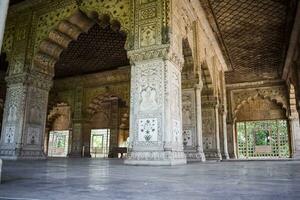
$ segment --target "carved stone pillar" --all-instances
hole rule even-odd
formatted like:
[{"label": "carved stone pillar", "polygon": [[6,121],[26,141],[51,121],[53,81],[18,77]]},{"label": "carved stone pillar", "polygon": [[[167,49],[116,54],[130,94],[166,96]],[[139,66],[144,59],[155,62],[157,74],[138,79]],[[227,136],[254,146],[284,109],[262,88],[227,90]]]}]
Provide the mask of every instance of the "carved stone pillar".
[{"label": "carved stone pillar", "polygon": [[110,133],[110,140],[109,153],[108,157],[113,158],[114,158],[118,157],[118,153],[117,153],[113,150],[118,147],[118,143],[119,125],[119,100],[117,99],[111,101],[111,109],[110,126],[111,124]]},{"label": "carved stone pillar", "polygon": [[1,52],[3,39],[5,28],[6,20],[9,3],[9,0],[1,0],[0,3],[0,54]]},{"label": "carved stone pillar", "polygon": [[223,159],[229,159],[228,147],[227,128],[227,113],[223,104],[220,111],[222,122],[221,120],[222,125],[221,128],[222,126],[223,140],[223,154],[225,155],[222,155]]},{"label": "carved stone pillar", "polygon": [[174,21],[173,4],[168,0],[153,1],[145,0],[133,0],[135,17],[134,26],[134,33],[132,33],[132,39],[128,43],[128,48],[131,48],[128,52],[132,65],[131,70],[131,91],[130,114],[130,138],[131,150],[125,163],[136,165],[173,165],[186,163],[186,157],[183,151],[182,128],[181,78],[181,70],[184,61],[182,51],[182,37],[180,33],[181,27]]},{"label": "carved stone pillar", "polygon": [[201,84],[196,85],[195,89],[196,97],[196,108],[197,126],[197,154],[198,156],[201,161],[205,161],[206,160],[205,155],[203,149],[203,138],[202,115],[202,110],[201,95],[203,87],[203,83],[201,81]]},{"label": "carved stone pillar", "polygon": [[183,116],[182,114],[183,128],[183,137],[184,151],[187,157],[188,161],[205,161],[205,156],[203,152],[202,131],[202,124],[201,101],[201,97],[202,85],[198,85],[194,88],[184,89],[182,96],[182,108]]},{"label": "carved stone pillar", "polygon": [[216,97],[208,96],[204,96],[202,99],[202,111],[203,133],[203,147],[206,159],[209,160],[221,160],[222,158],[220,150],[219,128],[219,123],[218,106],[218,102]]},{"label": "carved stone pillar", "polygon": [[291,137],[292,149],[292,157],[296,159],[300,159],[300,132],[299,119],[296,117],[292,117],[290,118],[289,119],[289,124]]},{"label": "carved stone pillar", "polygon": [[7,159],[45,159],[44,149],[44,138],[48,99],[49,90],[52,84],[51,77],[47,77],[40,74],[35,74],[25,74],[10,76],[6,78],[8,86],[4,111],[2,133],[0,144],[0,157]]},{"label": "carved stone pillar", "polygon": [[229,157],[235,159],[236,157],[235,158],[234,147],[234,138],[233,134],[234,134],[232,122],[228,121],[227,122],[227,139],[228,137],[227,144]]},{"label": "carved stone pillar", "polygon": [[234,152],[233,158],[236,159],[238,158],[238,154],[237,150],[238,152],[237,145],[237,134],[236,129],[236,125],[235,121],[232,125],[232,129],[233,133],[232,136],[233,134],[233,154]]},{"label": "carved stone pillar", "polygon": [[83,87],[77,87],[75,90],[75,95],[74,110],[73,121],[72,126],[73,124],[72,131],[71,150],[69,157],[80,157],[82,156],[83,138],[82,131],[83,133],[83,127],[84,121],[82,117],[82,107],[83,91]]},{"label": "carved stone pillar", "polygon": [[127,160],[125,162],[126,164],[159,165],[173,165],[186,163],[186,158],[183,151],[182,130],[181,103],[181,87],[180,70],[178,66],[168,60],[158,58],[154,59],[137,62],[132,66],[131,87],[131,93],[130,136],[132,149]]}]

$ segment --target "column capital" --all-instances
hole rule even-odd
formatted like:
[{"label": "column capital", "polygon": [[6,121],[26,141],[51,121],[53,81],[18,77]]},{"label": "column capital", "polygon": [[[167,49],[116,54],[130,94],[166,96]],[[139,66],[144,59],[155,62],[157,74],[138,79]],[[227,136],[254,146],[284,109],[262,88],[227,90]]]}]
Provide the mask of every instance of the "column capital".
[{"label": "column capital", "polygon": [[51,88],[53,84],[52,79],[50,76],[38,73],[30,73],[32,74],[27,73],[23,73],[21,74],[11,75],[6,77],[5,79],[9,88],[10,85],[22,84],[25,85],[32,86],[45,90],[49,91]]},{"label": "column capital", "polygon": [[194,88],[198,90],[202,91],[203,87],[203,85],[204,85],[202,81],[201,80],[196,84],[195,84]]},{"label": "column capital", "polygon": [[184,59],[182,55],[179,55],[175,53],[170,50],[170,45],[168,44],[161,44],[163,45],[159,45],[147,48],[142,48],[128,51],[127,53],[130,61],[133,64],[144,61],[149,60],[156,59],[160,58],[164,60],[168,60],[170,61],[180,68],[180,72],[182,70],[184,62]]},{"label": "column capital", "polygon": [[219,106],[218,98],[214,96],[203,96],[202,101],[202,105],[203,107],[218,108]]}]

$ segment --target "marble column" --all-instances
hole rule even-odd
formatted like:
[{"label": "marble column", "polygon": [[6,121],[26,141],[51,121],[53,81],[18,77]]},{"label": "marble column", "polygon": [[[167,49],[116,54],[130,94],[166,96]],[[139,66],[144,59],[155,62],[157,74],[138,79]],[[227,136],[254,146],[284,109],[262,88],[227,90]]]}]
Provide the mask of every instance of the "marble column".
[{"label": "marble column", "polygon": [[1,0],[0,3],[0,54],[1,52],[2,46],[4,33],[5,29],[6,20],[9,3],[9,0]]},{"label": "marble column", "polygon": [[298,117],[290,117],[289,120],[289,124],[291,137],[292,153],[292,157],[296,159],[300,159],[300,130],[299,121]]},{"label": "marble column", "polygon": [[38,73],[34,73],[30,74],[25,74],[10,76],[6,78],[7,84],[8,85],[4,110],[2,131],[2,135],[0,143],[0,157],[6,159],[45,159],[44,148],[44,137],[46,120],[48,101],[48,97],[49,91],[52,85],[52,78]]},{"label": "marble column", "polygon": [[199,156],[199,160],[204,161],[206,160],[205,155],[203,149],[203,141],[202,134],[203,136],[202,123],[202,110],[201,95],[203,87],[203,83],[201,81],[201,83],[195,86],[196,100],[196,109],[197,127],[197,155]]},{"label": "marble column", "polygon": [[206,159],[209,160],[221,160],[222,158],[220,150],[219,128],[219,121],[218,100],[216,97],[210,96],[205,96],[202,98],[202,102],[203,134],[203,147]]},{"label": "marble column", "polygon": [[227,112],[225,110],[224,105],[221,113],[222,115],[222,122],[223,126],[222,124],[223,140],[224,156],[223,158],[227,159],[231,158],[229,156],[228,149],[228,145],[227,130]]},{"label": "marble column", "polygon": [[182,119],[183,127],[183,137],[184,151],[187,157],[187,161],[205,161],[205,156],[203,152],[202,131],[202,124],[201,101],[201,97],[202,85],[198,84],[192,88],[183,89],[182,96],[182,109],[183,115]]},{"label": "marble column", "polygon": [[119,112],[120,114],[119,107],[119,100],[117,99],[111,101],[111,117],[110,122],[111,126],[110,131],[110,138],[109,153],[108,157],[112,158],[116,158],[118,157],[118,153],[114,150],[118,147],[118,143],[119,125]]},{"label": "marble column", "polygon": [[238,152],[237,145],[237,137],[236,128],[236,124],[234,121],[232,125],[233,141],[233,154],[234,152],[233,158],[236,159],[238,158],[237,154],[238,156],[237,150]]},{"label": "marble column", "polygon": [[183,150],[182,125],[182,105],[181,72],[184,61],[182,50],[182,42],[181,27],[177,20],[174,6],[169,0],[151,1],[146,1],[132,0],[134,11],[136,14],[134,18],[134,26],[131,40],[127,42],[129,50],[128,53],[131,63],[130,131],[130,136],[131,152],[128,153],[128,157],[125,161],[126,164],[139,165],[171,165],[186,164],[186,157]]},{"label": "marble column", "polygon": [[181,94],[181,74],[180,69],[177,65],[170,61],[162,58],[157,58],[136,62],[132,65],[131,74],[131,91],[130,120],[130,137],[132,148],[127,160],[125,160],[125,164],[140,165],[171,165],[186,164],[186,158],[183,149],[182,133]]},{"label": "marble column", "polygon": [[80,157],[82,156],[83,140],[83,134],[82,136],[84,122],[82,114],[82,109],[83,91],[83,87],[77,87],[74,92],[75,98],[74,110],[72,128],[72,133],[71,148],[71,152],[69,153],[69,157]]},{"label": "marble column", "polygon": [[215,106],[215,115],[216,131],[216,139],[215,137],[216,143],[218,157],[220,158],[221,161],[222,159],[222,158],[220,146],[220,125],[219,110],[219,104],[218,102]]}]

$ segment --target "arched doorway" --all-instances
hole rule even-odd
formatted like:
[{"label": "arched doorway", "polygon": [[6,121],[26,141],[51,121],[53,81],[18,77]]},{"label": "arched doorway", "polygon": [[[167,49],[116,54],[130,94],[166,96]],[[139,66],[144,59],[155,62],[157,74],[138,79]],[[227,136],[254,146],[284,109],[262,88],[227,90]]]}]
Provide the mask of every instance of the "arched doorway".
[{"label": "arched doorway", "polygon": [[[126,34],[121,30],[121,24],[117,21],[111,19],[109,15],[103,15],[99,16],[95,15],[88,16],[80,10],[76,10],[71,16],[59,22],[55,28],[51,30],[47,38],[41,42],[33,58],[34,62],[25,78],[17,81],[25,81],[27,84],[15,84],[8,88],[8,102],[5,106],[7,112],[4,116],[4,136],[1,140],[1,155],[10,159],[17,159],[21,157],[33,159],[44,159],[44,138],[49,92],[54,80],[54,91],[56,88],[56,80],[65,78],[76,77],[93,73],[99,73],[104,71],[117,69],[119,67],[129,64],[125,48],[126,38]],[[70,154],[77,156],[82,156],[83,136],[82,130],[84,121],[83,108],[85,91],[83,86],[77,87],[78,85],[72,83],[74,94],[73,99],[70,105],[74,108],[71,113],[72,129]],[[7,140],[7,138],[14,138],[15,140]]]},{"label": "arched doorway", "polygon": [[88,118],[86,122],[86,127],[89,131],[85,138],[85,144],[89,144],[87,149],[85,147],[86,154],[88,154],[92,157],[98,158],[109,157],[118,157],[119,155],[127,152],[127,148],[126,142],[129,135],[128,131],[129,127],[128,112],[129,112],[128,107],[124,101],[120,98],[114,95],[100,95],[92,100],[87,109]]},{"label": "arched doorway", "polygon": [[[76,40],[71,41],[66,48],[60,53],[59,58],[54,67],[55,76],[54,77],[54,86],[53,90],[60,90],[62,82],[68,85],[62,90],[72,90],[72,103],[73,110],[71,118],[72,124],[72,128],[70,146],[71,146],[70,157],[78,157],[85,156],[90,157],[93,150],[89,148],[91,143],[100,145],[103,144],[101,148],[101,157],[111,156],[111,148],[115,147],[115,139],[110,143],[110,134],[114,136],[117,129],[112,130],[107,128],[109,126],[102,126],[105,122],[106,118],[104,112],[86,113],[86,109],[90,111],[90,107],[87,96],[92,95],[91,88],[100,89],[99,87],[109,88],[109,84],[110,80],[105,80],[106,77],[102,77],[103,81],[91,83],[88,79],[95,75],[95,77],[104,72],[109,74],[120,67],[129,66],[129,62],[125,48],[126,38],[126,34],[120,30],[120,23],[115,20],[110,20],[109,15],[103,15],[98,18],[89,18],[83,13],[76,13],[78,19],[82,17],[91,21],[86,31],[77,36]],[[111,105],[112,99],[107,99],[106,103],[103,98],[101,101],[105,105],[101,107],[104,111],[106,107]],[[78,81],[77,85],[61,80]],[[108,116],[114,112],[109,110]],[[99,144],[99,138],[103,139]],[[92,147],[97,150],[100,147]],[[106,132],[102,138],[104,130]],[[94,138],[95,142],[90,140]],[[66,91],[59,91],[63,93]],[[97,152],[94,154],[97,156]]]},{"label": "arched doorway", "polygon": [[291,156],[290,147],[290,137],[287,118],[285,109],[283,109],[281,105],[267,98],[266,98],[259,95],[254,98],[250,98],[248,101],[241,105],[236,113],[236,121],[237,155],[239,159],[258,159],[281,158],[287,158]]},{"label": "arched doorway", "polygon": [[70,135],[71,125],[71,111],[70,106],[69,106],[65,103],[60,103],[56,105],[55,105],[50,111],[47,117],[47,123],[45,135],[45,148],[46,152],[45,152],[48,157],[67,157],[70,151],[70,139],[71,133]]}]

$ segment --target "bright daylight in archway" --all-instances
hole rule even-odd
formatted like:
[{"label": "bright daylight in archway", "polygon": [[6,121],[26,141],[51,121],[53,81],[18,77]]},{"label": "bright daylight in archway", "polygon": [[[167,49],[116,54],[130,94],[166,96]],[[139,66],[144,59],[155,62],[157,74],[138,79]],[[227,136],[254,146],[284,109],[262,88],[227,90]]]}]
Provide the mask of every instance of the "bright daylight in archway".
[{"label": "bright daylight in archway", "polygon": [[278,200],[300,200],[300,0],[0,0],[0,200],[179,200],[183,199],[196,200]]}]

